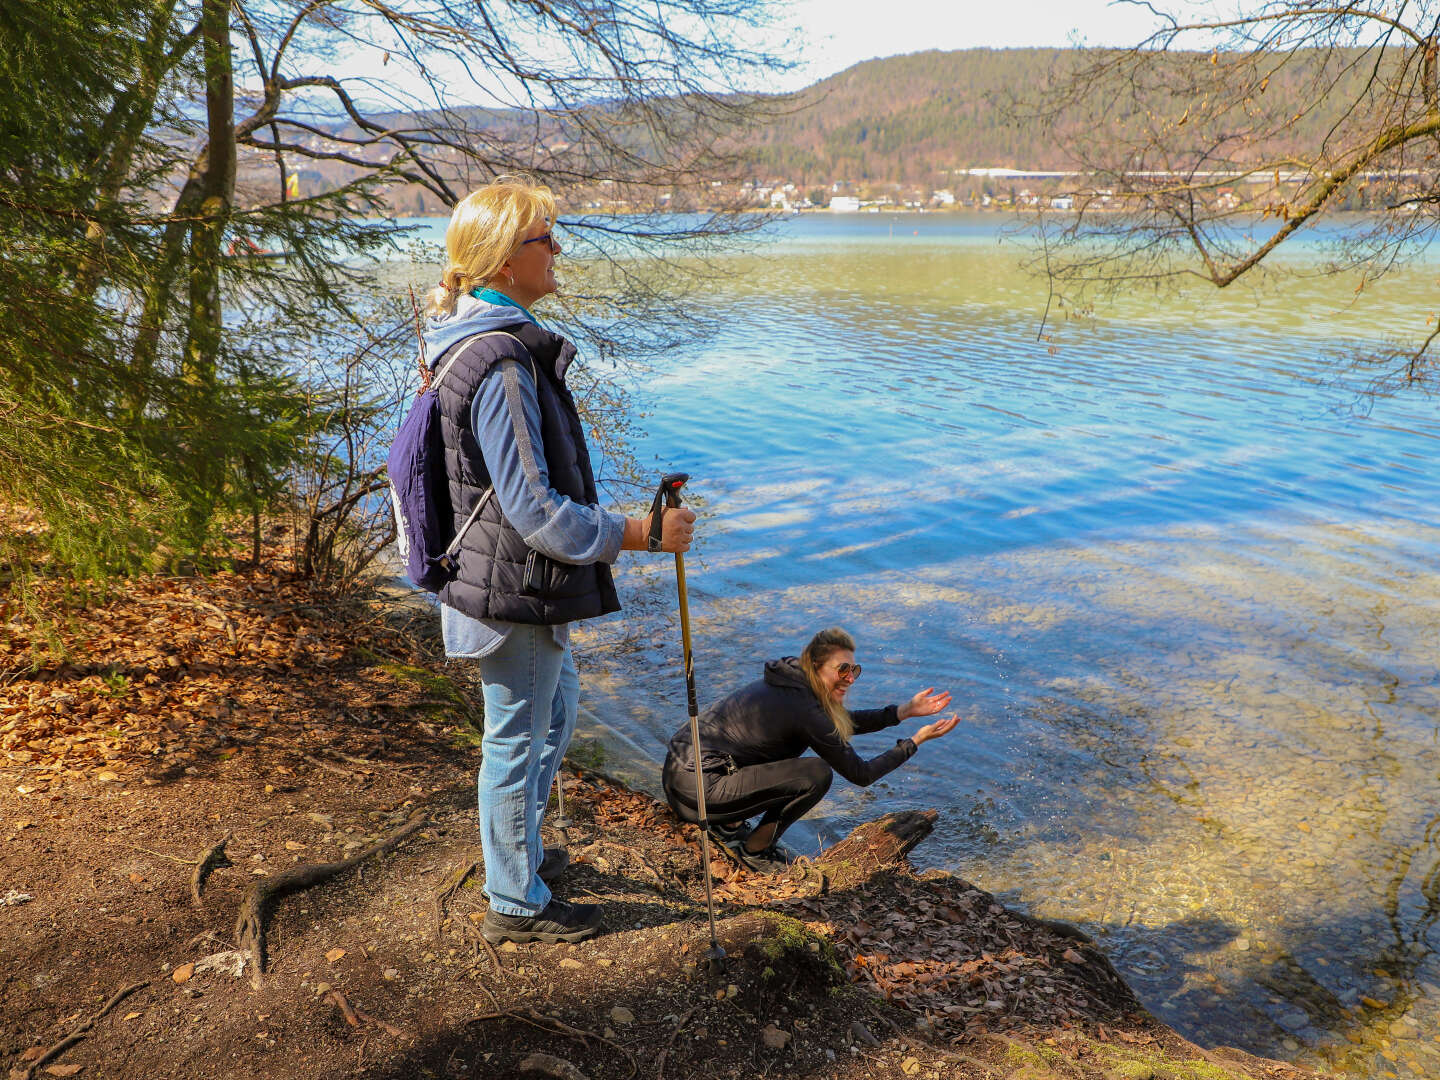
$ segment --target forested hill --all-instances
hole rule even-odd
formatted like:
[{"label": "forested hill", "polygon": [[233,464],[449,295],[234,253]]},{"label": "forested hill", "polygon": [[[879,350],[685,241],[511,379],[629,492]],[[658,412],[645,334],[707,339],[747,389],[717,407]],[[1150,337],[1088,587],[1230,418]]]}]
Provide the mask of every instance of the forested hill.
[{"label": "forested hill", "polygon": [[[1062,146],[1049,136],[1036,115],[1055,104],[1047,88],[1094,55],[1063,49],[975,49],[945,52],[930,51],[863,62],[812,86],[798,96],[796,111],[744,134],[757,174],[812,186],[832,181],[936,183],[945,171],[959,168],[992,167],[1049,170],[1075,167]],[[1291,118],[1281,133],[1251,147],[1256,152],[1281,152],[1319,144],[1344,119],[1339,103],[1363,98],[1362,83],[1374,68],[1374,54],[1345,49],[1302,51],[1275,65],[1266,81],[1264,104],[1268,113]],[[1215,62],[1209,53],[1172,53],[1160,61],[1181,77],[1186,66],[1207,66]],[[1193,102],[1159,93],[1145,107],[1178,118]],[[1333,80],[1340,90],[1333,106],[1316,98],[1315,87]],[[1399,50],[1391,50],[1388,58],[1399,59]],[[1185,85],[1179,76],[1170,85]]]},{"label": "forested hill", "polygon": [[812,185],[843,177],[851,180],[928,181],[941,171],[959,167],[994,166],[1046,169],[1063,167],[1064,159],[1058,148],[1037,143],[1033,125],[1021,123],[1004,105],[1014,97],[1023,98],[1045,82],[1066,51],[1054,49],[931,51],[863,62],[818,83],[800,94],[796,111],[748,134],[756,169]]}]

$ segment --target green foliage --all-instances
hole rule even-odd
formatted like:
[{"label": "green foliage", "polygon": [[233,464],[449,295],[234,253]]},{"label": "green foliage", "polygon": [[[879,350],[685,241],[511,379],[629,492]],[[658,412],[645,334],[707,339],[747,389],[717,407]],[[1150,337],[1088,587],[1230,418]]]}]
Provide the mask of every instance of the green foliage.
[{"label": "green foliage", "polygon": [[[6,253],[7,303],[0,315],[0,501],[38,510],[44,530],[0,537],[0,555],[13,581],[37,569],[91,579],[224,553],[220,525],[249,517],[252,557],[259,556],[262,515],[279,503],[304,514],[302,570],[349,581],[386,540],[377,499],[379,448],[398,398],[383,376],[410,349],[409,316],[384,295],[372,256],[392,247],[397,227],[381,219],[396,186],[449,208],[473,186],[503,172],[529,171],[560,189],[618,181],[638,191],[676,191],[730,165],[717,134],[759,107],[724,92],[729,78],[778,66],[757,35],[768,5],[733,5],[727,0],[673,0],[617,11],[601,33],[583,0],[451,7],[439,23],[420,0],[383,5],[290,4],[272,0],[50,0],[0,6],[0,75],[13,92],[0,103],[0,241]],[[572,235],[592,235],[629,282],[574,325],[606,361],[632,348],[660,348],[694,321],[671,322],[652,282],[634,274],[630,255],[696,249],[757,224],[738,216],[680,228],[570,221]],[[365,49],[411,67],[424,99],[359,102],[325,65],[336,50]],[[437,60],[486,56],[485,74],[468,92],[494,96],[493,108],[453,111]],[[598,379],[579,388],[608,431],[624,431],[625,394]],[[571,60],[537,67],[528,57],[533,39],[562,41]],[[403,78],[368,90],[402,96]]]}]

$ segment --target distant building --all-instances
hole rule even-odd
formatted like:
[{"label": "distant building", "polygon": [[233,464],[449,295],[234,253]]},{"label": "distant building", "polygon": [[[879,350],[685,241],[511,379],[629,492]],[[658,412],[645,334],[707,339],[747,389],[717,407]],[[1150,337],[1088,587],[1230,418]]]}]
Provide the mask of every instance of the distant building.
[{"label": "distant building", "polygon": [[834,196],[829,203],[829,209],[834,212],[858,212],[860,209],[860,199],[850,196]]}]

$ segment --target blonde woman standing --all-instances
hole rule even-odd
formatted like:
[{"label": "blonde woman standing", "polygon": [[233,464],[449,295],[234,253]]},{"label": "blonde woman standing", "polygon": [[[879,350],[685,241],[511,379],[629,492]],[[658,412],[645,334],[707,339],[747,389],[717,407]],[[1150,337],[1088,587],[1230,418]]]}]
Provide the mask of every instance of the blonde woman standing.
[{"label": "blonde woman standing", "polygon": [[[947,735],[959,721],[955,715],[927,724],[873,759],[862,759],[850,745],[850,737],[893,726],[908,718],[934,715],[948,706],[951,694],[927,687],[902,704],[850,713],[844,705],[849,690],[861,673],[852,636],[834,627],[816,634],[800,656],[771,660],[765,665],[763,678],[723,698],[700,717],[701,773],[710,828],[742,864],[765,873],[783,869],[786,863],[775,846],[781,835],[824,797],[836,772],[858,786],[867,786],[907,761],[925,741]],[[663,783],[669,805],[683,821],[698,821],[691,734],[687,724],[672,737],[663,772]],[[746,821],[757,814],[762,816],[752,831]],[[801,756],[811,749],[816,757]]]},{"label": "blonde woman standing", "polygon": [[[457,204],[446,232],[447,264],[440,286],[431,294],[426,354],[434,369],[451,365],[439,386],[446,478],[457,531],[478,505],[481,512],[464,532],[455,577],[439,593],[446,653],[478,663],[486,709],[477,801],[489,907],[481,931],[489,941],[545,942],[578,941],[598,934],[602,915],[599,906],[553,899],[550,888],[570,862],[567,851],[543,849],[539,830],[551,785],[572,735],[578,706],[578,681],[569,648],[568,624],[619,610],[610,569],[622,550],[645,550],[651,522],[600,509],[581,418],[564,379],[577,351],[569,341],[543,326],[530,309],[556,289],[555,197],[548,189],[521,178],[499,178]],[[680,507],[663,513],[661,547],[668,552],[688,551],[693,532],[694,512]]]}]

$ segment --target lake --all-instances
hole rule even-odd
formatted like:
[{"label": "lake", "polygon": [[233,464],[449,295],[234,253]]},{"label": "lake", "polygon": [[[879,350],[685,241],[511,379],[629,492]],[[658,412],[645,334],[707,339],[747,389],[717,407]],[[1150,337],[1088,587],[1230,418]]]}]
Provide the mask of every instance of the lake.
[{"label": "lake", "polygon": [[[935,807],[941,818],[914,861],[951,870],[1033,914],[1073,921],[1093,935],[1150,1009],[1188,1037],[1365,1076],[1440,1076],[1440,723],[1440,684],[1435,667],[1440,604],[1436,404],[1418,393],[1377,401],[1367,413],[1338,381],[1337,357],[1420,329],[1434,302],[1436,266],[1420,264],[1355,296],[1355,280],[1311,276],[1260,288],[1126,297],[1081,320],[1052,309],[1045,340],[1036,341],[1047,289],[1022,273],[1000,216],[815,214],[778,223],[778,239],[756,254],[725,257],[735,274],[703,300],[721,333],[666,358],[649,381],[642,459],[693,474],[690,489],[703,503],[702,543],[686,561],[701,706],[759,675],[764,658],[797,653],[814,630],[839,623],[856,635],[865,672],[850,694],[856,708],[899,701],[928,684],[952,690],[964,723],[867,791],[839,782],[795,845],[808,851],[889,809]],[[658,758],[686,714],[671,560],[626,555],[620,578],[631,610],[584,633],[581,661],[585,704]],[[867,757],[891,744],[889,732],[856,740]],[[1317,256],[1301,245],[1292,266],[1303,271]]]}]

